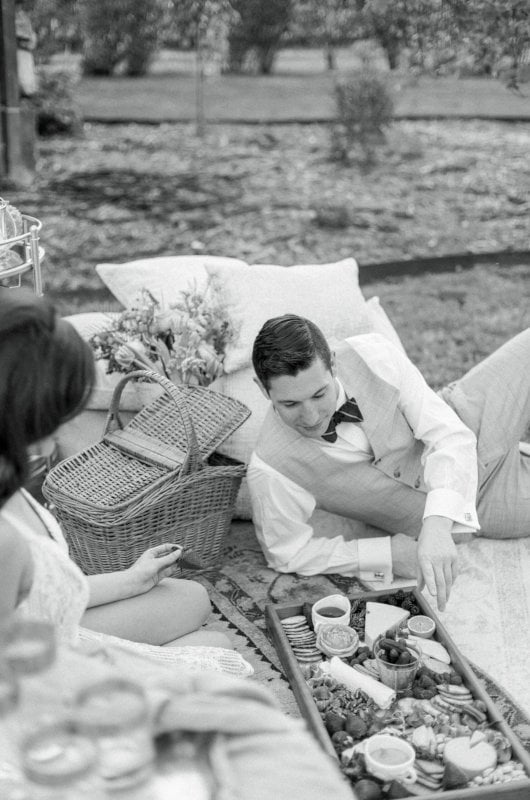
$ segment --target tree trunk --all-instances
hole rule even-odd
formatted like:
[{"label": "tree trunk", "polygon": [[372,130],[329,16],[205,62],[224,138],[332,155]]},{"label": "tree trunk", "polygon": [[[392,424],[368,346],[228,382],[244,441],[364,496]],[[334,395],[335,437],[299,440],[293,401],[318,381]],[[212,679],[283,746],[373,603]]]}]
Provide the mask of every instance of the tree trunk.
[{"label": "tree trunk", "polygon": [[24,115],[21,109],[17,65],[17,45],[15,23],[15,12],[13,0],[3,0],[0,4],[0,175],[15,186],[28,186],[34,177],[34,164],[33,160],[35,132],[34,127],[34,114]]},{"label": "tree trunk", "polygon": [[204,82],[205,78],[204,69],[204,63],[202,43],[202,38],[198,27],[197,31],[196,44],[195,75],[195,89],[196,111],[196,133],[198,137],[203,137],[205,133],[205,119],[204,96]]},{"label": "tree trunk", "polygon": [[260,74],[267,75],[272,73],[274,62],[277,52],[277,47],[273,45],[260,47],[258,50],[258,66]]},{"label": "tree trunk", "polygon": [[385,53],[387,57],[390,70],[396,70],[399,64],[400,47],[398,41],[394,39],[388,40],[382,43]]},{"label": "tree trunk", "polygon": [[326,42],[324,49],[325,58],[327,67],[328,70],[332,71],[336,70],[337,65],[336,62],[336,55],[334,47],[328,42]]}]

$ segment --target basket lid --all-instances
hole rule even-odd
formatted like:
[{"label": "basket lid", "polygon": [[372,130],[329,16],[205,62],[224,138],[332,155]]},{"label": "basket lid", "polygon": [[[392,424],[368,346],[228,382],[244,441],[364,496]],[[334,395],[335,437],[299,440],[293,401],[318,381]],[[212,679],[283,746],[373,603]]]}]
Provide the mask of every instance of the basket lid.
[{"label": "basket lid", "polygon": [[[250,410],[240,401],[205,387],[178,385],[174,387],[182,398],[192,422],[201,459],[206,460],[228,436],[232,434],[250,415]],[[181,451],[187,451],[187,438],[183,420],[176,410],[172,397],[164,393],[140,410],[124,429],[145,434]]]},{"label": "basket lid", "polygon": [[[166,379],[147,371],[137,371],[126,376],[115,389],[104,435],[100,442],[61,462],[49,472],[42,491],[58,508],[74,499],[77,514],[90,509],[126,508],[133,501],[139,505],[150,492],[151,499],[170,482],[199,472],[216,449],[250,414],[249,409],[239,401],[204,387],[177,386]],[[120,394],[127,381],[137,377],[159,381],[165,390],[163,394],[147,405],[126,425],[122,427],[119,415],[119,402]]]}]

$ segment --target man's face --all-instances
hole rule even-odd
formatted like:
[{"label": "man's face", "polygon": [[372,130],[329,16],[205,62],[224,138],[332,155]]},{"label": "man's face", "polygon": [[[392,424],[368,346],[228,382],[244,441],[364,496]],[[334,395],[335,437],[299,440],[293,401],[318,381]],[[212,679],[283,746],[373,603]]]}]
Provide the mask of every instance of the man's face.
[{"label": "man's face", "polygon": [[338,391],[334,376],[334,365],[330,372],[318,356],[308,368],[299,372],[295,376],[283,375],[271,378],[269,391],[265,393],[270,399],[276,411],[284,423],[295,430],[301,435],[308,438],[319,438],[327,429],[331,417],[335,411]]}]

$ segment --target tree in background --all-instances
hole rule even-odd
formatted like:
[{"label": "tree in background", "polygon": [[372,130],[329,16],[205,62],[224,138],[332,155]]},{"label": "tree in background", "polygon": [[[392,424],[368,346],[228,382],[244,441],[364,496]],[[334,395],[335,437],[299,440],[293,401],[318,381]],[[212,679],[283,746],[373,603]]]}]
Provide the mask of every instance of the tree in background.
[{"label": "tree in background", "polygon": [[425,51],[444,51],[450,39],[452,24],[451,14],[444,0],[365,0],[362,4],[361,16],[369,33],[378,41],[385,53],[391,70],[398,68],[400,55],[405,49],[409,51],[413,65],[424,66]]},{"label": "tree in background", "polygon": [[237,13],[236,21],[231,24],[228,39],[228,71],[238,73],[244,71],[248,64],[249,57],[255,56],[255,70],[261,74],[270,74],[272,70],[274,61],[285,33],[291,20],[294,6],[294,0],[230,0],[232,7]]},{"label": "tree in background", "polygon": [[311,0],[298,0],[294,7],[291,29],[297,32],[298,37],[303,37],[309,44],[323,46],[327,68],[331,70],[336,69],[336,56],[335,49],[338,45],[351,42],[356,39],[363,37],[365,31],[359,13],[359,0]]},{"label": "tree in background", "polygon": [[204,84],[208,67],[214,62],[225,64],[228,50],[228,34],[230,23],[237,16],[229,0],[171,0],[169,11],[170,24],[181,40],[187,41],[195,48],[196,60],[195,78],[196,82],[196,131],[198,135],[203,135],[205,128]]},{"label": "tree in background", "polygon": [[471,63],[479,73],[494,74],[507,65],[506,76],[508,85],[517,89],[518,75],[530,49],[530,4],[528,0],[360,0],[362,4],[361,14],[369,32],[379,43],[385,51],[391,70],[398,66],[400,54],[406,49],[412,66],[437,72],[449,63],[455,71],[463,60]]},{"label": "tree in background", "polygon": [[37,37],[38,46],[36,52],[36,61],[41,62],[47,62],[51,56],[61,52],[79,52],[82,47],[82,38],[77,0],[34,0],[28,5],[33,27]]},{"label": "tree in background", "polygon": [[157,49],[164,8],[162,0],[144,0],[140,3],[136,0],[78,0],[78,4],[84,45],[84,70],[86,74],[97,75],[111,75],[119,65],[124,67],[124,73],[132,77],[145,74]]},{"label": "tree in background", "polygon": [[521,68],[530,53],[530,3],[526,0],[446,0],[456,23],[461,44],[470,54],[474,61],[487,74],[498,72],[503,73],[508,87],[517,90],[519,86]]}]

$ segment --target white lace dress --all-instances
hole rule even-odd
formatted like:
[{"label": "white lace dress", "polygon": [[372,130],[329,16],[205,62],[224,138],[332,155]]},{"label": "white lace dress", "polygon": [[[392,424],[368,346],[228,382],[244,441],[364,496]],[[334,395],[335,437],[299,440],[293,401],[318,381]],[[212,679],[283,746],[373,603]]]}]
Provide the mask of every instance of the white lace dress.
[{"label": "white lace dress", "polygon": [[197,646],[161,647],[138,643],[83,628],[79,624],[88,604],[89,590],[87,578],[69,556],[67,544],[55,518],[25,491],[23,495],[40,518],[50,536],[46,536],[34,531],[31,525],[10,510],[8,504],[1,509],[0,516],[21,534],[28,543],[32,555],[34,567],[33,581],[29,593],[17,608],[21,616],[44,619],[54,623],[59,642],[74,644],[82,641],[114,646],[154,659],[162,664],[179,666],[194,671],[211,671],[222,672],[232,675],[247,676],[253,673],[253,667],[236,652],[225,648]]}]

